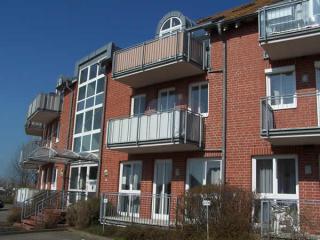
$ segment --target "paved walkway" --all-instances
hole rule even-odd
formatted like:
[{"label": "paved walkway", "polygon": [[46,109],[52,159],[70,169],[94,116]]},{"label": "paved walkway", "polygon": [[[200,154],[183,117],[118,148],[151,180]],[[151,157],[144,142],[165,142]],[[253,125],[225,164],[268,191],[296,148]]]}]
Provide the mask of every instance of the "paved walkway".
[{"label": "paved walkway", "polygon": [[3,224],[7,222],[7,217],[10,211],[9,211],[12,207],[12,205],[8,204],[3,207],[5,208],[0,209],[0,224]]}]

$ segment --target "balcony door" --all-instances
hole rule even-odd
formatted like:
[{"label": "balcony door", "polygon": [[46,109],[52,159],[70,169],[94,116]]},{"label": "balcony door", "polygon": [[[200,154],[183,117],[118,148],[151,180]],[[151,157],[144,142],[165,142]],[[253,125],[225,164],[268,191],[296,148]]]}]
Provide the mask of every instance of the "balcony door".
[{"label": "balcony door", "polygon": [[318,126],[320,126],[320,68],[316,68],[316,77],[317,89],[316,93],[317,91],[317,107],[318,111],[317,109],[318,119]]},{"label": "balcony door", "polygon": [[170,203],[171,197],[170,199],[171,190],[172,168],[172,160],[156,160],[154,167],[154,172],[153,195],[153,218],[161,220],[168,220],[170,212]]}]

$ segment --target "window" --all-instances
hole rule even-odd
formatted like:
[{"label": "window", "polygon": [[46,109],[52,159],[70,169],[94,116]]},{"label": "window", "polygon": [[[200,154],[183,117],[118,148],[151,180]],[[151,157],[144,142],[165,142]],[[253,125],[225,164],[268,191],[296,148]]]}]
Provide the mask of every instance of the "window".
[{"label": "window", "polygon": [[190,85],[189,90],[189,110],[190,110],[196,113],[201,113],[203,117],[204,116],[208,116],[208,83],[206,82],[201,82],[203,83],[198,83]]},{"label": "window", "polygon": [[221,160],[209,159],[190,159],[189,161],[188,159],[187,170],[187,181],[186,179],[187,184],[186,188],[189,189],[195,187],[204,185],[208,185],[219,184],[221,180]]},{"label": "window", "polygon": [[277,157],[264,157],[253,159],[253,180],[252,178],[253,186],[253,191],[261,195],[261,197],[268,198],[275,198],[294,199],[298,198],[298,192],[297,169],[297,159],[293,156],[279,156]]},{"label": "window", "polygon": [[104,90],[105,86],[105,76],[101,73],[100,75],[99,69],[100,67],[98,63],[95,63],[91,65],[81,70],[80,69],[79,82],[78,96],[77,103],[77,109],[75,119],[74,132],[73,149],[75,152],[79,152],[83,151],[92,152],[99,150],[100,146],[100,140],[101,124],[103,116]]},{"label": "window", "polygon": [[176,17],[172,17],[168,19],[163,23],[163,24],[160,30],[159,36],[165,36],[170,34],[181,30],[182,28],[182,23],[180,19]]},{"label": "window", "polygon": [[97,179],[98,167],[96,166],[92,167],[90,167],[89,174],[89,180],[96,180]]},{"label": "window", "polygon": [[159,90],[158,105],[158,111],[163,112],[171,110],[175,108],[176,104],[176,96],[174,87],[169,89],[164,89],[160,91]]},{"label": "window", "polygon": [[279,109],[292,108],[296,107],[296,82],[295,77],[294,66],[290,66],[288,67],[284,67],[273,69],[266,70],[267,78],[267,95],[269,100],[269,104],[275,109]]},{"label": "window", "polygon": [[140,186],[142,171],[142,166],[141,162],[130,162],[126,163],[122,163],[121,165],[120,171],[120,191],[140,191]]},{"label": "window", "polygon": [[146,96],[144,95],[137,95],[133,97],[132,96],[131,107],[131,115],[135,116],[138,115],[144,114],[146,105]]},{"label": "window", "polygon": [[78,168],[71,168],[70,186],[70,189],[78,189]]},{"label": "window", "polygon": [[60,122],[57,122],[56,127],[56,142],[59,142],[60,136]]}]

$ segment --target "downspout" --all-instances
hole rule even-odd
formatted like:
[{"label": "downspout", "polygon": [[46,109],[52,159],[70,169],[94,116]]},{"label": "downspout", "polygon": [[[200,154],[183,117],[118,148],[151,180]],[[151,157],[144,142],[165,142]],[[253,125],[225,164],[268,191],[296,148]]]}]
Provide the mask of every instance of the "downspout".
[{"label": "downspout", "polygon": [[226,183],[226,157],[227,153],[226,149],[227,143],[227,43],[226,38],[222,31],[222,24],[220,21],[217,25],[218,31],[219,36],[220,36],[223,43],[223,64],[222,68],[223,76],[223,83],[222,88],[223,86],[222,99],[222,164],[221,168],[222,174],[222,179],[221,179],[224,184]]},{"label": "downspout", "polygon": [[[108,77],[106,70],[105,68],[105,77],[104,96],[104,103],[102,109],[102,115],[101,128],[100,141],[99,158],[98,171],[96,187],[96,196],[99,197],[100,189],[100,180],[102,176],[101,171],[101,167],[103,155],[102,152],[103,154],[104,143],[103,145],[105,130],[106,113],[107,95]],[[107,68],[107,66],[105,67]]]}]

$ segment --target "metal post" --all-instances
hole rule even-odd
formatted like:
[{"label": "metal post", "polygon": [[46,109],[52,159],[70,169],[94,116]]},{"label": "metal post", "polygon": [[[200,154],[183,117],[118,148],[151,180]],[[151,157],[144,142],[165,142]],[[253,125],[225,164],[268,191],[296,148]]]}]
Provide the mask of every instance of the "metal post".
[{"label": "metal post", "polygon": [[189,111],[185,110],[185,131],[184,129],[185,133],[184,142],[186,145],[187,141],[187,124],[188,112]]},{"label": "metal post", "polygon": [[142,46],[142,52],[141,67],[142,71],[144,68],[144,62],[145,48],[145,41]]},{"label": "metal post", "polygon": [[206,214],[207,228],[207,240],[209,240],[209,205],[207,205],[206,208]]},{"label": "metal post", "polygon": [[190,58],[191,48],[191,34],[192,33],[188,32],[188,52],[187,61],[190,62]]}]

